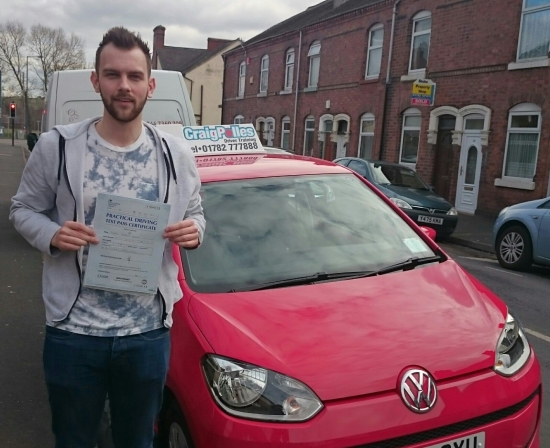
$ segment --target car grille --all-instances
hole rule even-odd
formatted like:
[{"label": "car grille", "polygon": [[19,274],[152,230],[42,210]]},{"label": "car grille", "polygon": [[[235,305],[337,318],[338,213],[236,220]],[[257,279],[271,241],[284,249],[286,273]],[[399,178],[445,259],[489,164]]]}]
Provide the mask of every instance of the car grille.
[{"label": "car grille", "polygon": [[354,448],[405,448],[416,444],[429,442],[441,438],[460,434],[465,431],[473,430],[479,427],[490,424],[509,417],[517,413],[527,406],[540,392],[538,387],[529,397],[517,404],[501,410],[465,421],[453,424],[443,427],[393,439],[357,446]]},{"label": "car grille", "polygon": [[429,210],[433,210],[433,215],[434,214],[441,214],[446,215],[448,211],[444,210],[436,209],[432,209],[425,207],[416,206],[412,206],[412,209],[416,211],[425,213],[432,214],[432,212]]}]

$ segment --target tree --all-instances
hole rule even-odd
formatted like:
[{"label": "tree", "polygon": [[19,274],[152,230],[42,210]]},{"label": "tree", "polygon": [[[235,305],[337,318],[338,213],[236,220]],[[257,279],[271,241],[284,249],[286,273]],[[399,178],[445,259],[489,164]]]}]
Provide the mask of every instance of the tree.
[{"label": "tree", "polygon": [[23,25],[19,22],[14,22],[10,21],[5,24],[0,24],[0,60],[12,76],[13,81],[15,82],[21,92],[25,92],[25,71],[26,57],[24,54],[24,48],[26,37],[26,31]]},{"label": "tree", "polygon": [[61,27],[56,29],[41,25],[33,25],[26,41],[29,52],[29,57],[31,56],[38,61],[37,64],[33,64],[34,71],[41,82],[43,92],[46,94],[53,72],[63,70],[85,68],[86,63],[84,49],[84,40],[72,33],[69,37]]}]

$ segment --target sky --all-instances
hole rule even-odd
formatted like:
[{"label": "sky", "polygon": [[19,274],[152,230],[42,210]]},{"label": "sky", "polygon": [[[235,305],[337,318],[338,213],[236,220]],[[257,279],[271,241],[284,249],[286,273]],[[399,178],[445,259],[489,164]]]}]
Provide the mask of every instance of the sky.
[{"label": "sky", "polygon": [[227,39],[235,39],[240,38],[246,41],[268,28],[322,1],[318,0],[176,0],[6,0],[0,0],[0,22],[4,23],[10,20],[20,21],[29,29],[34,24],[40,24],[55,28],[62,27],[69,36],[73,32],[85,40],[85,50],[87,62],[93,62],[96,49],[104,33],[113,26],[123,26],[133,31],[139,32],[152,50],[153,30],[158,24],[166,27],[165,45],[183,47],[206,48],[208,37]]}]

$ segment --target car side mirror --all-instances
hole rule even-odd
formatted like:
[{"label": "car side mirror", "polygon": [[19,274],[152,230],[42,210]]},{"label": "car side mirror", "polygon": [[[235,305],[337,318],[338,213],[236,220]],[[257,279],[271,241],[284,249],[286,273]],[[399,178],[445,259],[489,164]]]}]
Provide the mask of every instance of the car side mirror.
[{"label": "car side mirror", "polygon": [[436,231],[432,228],[427,227],[423,226],[420,226],[420,229],[431,239],[435,241],[436,237]]},{"label": "car side mirror", "polygon": [[429,191],[434,192],[435,192],[435,186],[431,185],[428,186],[429,190]]}]

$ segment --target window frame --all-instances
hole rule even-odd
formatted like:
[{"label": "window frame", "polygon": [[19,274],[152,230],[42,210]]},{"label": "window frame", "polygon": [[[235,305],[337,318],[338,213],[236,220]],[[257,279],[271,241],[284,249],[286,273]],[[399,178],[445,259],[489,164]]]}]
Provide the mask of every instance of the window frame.
[{"label": "window frame", "polygon": [[[502,179],[523,182],[532,182],[536,174],[538,161],[538,157],[540,150],[540,144],[542,128],[542,111],[540,107],[532,103],[520,103],[509,110],[507,130],[506,143],[502,169]],[[514,133],[529,134],[538,134],[537,145],[534,162],[533,177],[529,178],[522,177],[506,176],[506,166],[509,148],[509,144],[510,134]],[[529,115],[538,116],[538,124],[537,128],[512,128],[512,118],[516,116],[531,116]]]},{"label": "window frame", "polygon": [[[363,137],[372,136],[373,142],[373,146],[371,149],[371,158],[372,156],[372,150],[374,147],[374,138],[376,127],[376,122],[375,115],[371,113],[366,113],[361,116],[359,123],[359,133],[357,157],[365,160],[369,160],[361,158],[361,142]],[[363,132],[363,122],[371,120],[374,124],[374,130],[371,132]]]},{"label": "window frame", "polygon": [[[310,132],[312,133],[312,145],[311,152],[313,155],[313,149],[315,138],[315,119],[313,115],[309,115],[305,118],[304,123],[304,134],[303,151],[302,155],[306,155],[306,149],[307,133]],[[312,122],[314,127],[310,128],[307,127],[308,121]]]},{"label": "window frame", "polygon": [[[288,91],[288,92],[292,91],[293,85],[294,72],[295,64],[295,52],[293,48],[289,48],[285,54],[285,72],[284,91]],[[292,56],[292,60],[293,61],[289,62],[289,57]],[[289,72],[290,70],[292,73],[289,77]]]},{"label": "window frame", "polygon": [[[418,163],[418,159],[420,146],[420,141],[422,126],[422,115],[420,110],[415,108],[409,108],[403,112],[402,117],[402,125],[401,140],[399,156],[399,164],[406,166],[415,170],[416,164]],[[403,148],[404,139],[405,131],[419,131],[419,139],[417,149],[417,159],[415,163],[406,162],[402,162]],[[419,127],[405,126],[406,118],[408,117],[420,117],[421,122]]]},{"label": "window frame", "polygon": [[233,124],[243,124],[244,122],[244,116],[240,114],[238,116],[237,114],[234,118]]},{"label": "window frame", "polygon": [[243,61],[239,64],[239,79],[237,97],[240,98],[244,97],[246,84],[246,63],[247,62]]},{"label": "window frame", "polygon": [[[382,65],[383,51],[384,31],[384,27],[382,23],[377,23],[370,28],[369,32],[367,52],[367,56],[365,72],[365,79],[375,79],[379,78],[381,71]],[[378,73],[374,75],[368,75],[369,68],[369,64],[371,60],[371,51],[376,50],[381,48],[380,57],[380,69]],[[382,43],[378,46],[372,46],[372,37],[374,32],[382,29]]]},{"label": "window frame", "polygon": [[[308,84],[308,88],[317,88],[319,83],[320,71],[321,49],[321,41],[314,41],[311,45],[308,52],[309,63]],[[312,74],[313,72],[312,67],[314,59],[319,61],[316,76],[317,80],[315,84],[312,84]],[[318,51],[314,54],[312,54],[314,50],[318,48]]]},{"label": "window frame", "polygon": [[[408,69],[409,74],[423,73],[426,69],[428,64],[431,42],[432,24],[431,23],[429,31],[415,32],[416,24],[421,21],[429,18],[431,21],[432,17],[431,12],[427,11],[422,11],[413,16],[410,54]],[[429,33],[428,50],[428,54],[426,58],[426,67],[419,69],[411,69],[413,60],[415,38]]]},{"label": "window frame", "polygon": [[518,42],[516,58],[516,62],[525,62],[546,60],[549,59],[550,48],[550,44],[547,52],[545,56],[536,57],[532,58],[520,58],[520,51],[521,45],[524,26],[524,17],[530,14],[547,10],[550,10],[550,2],[546,5],[527,8],[526,5],[527,0],[522,0],[522,9],[520,26]]},{"label": "window frame", "polygon": [[[268,89],[269,75],[269,55],[265,55],[261,57],[260,66],[260,75],[259,92],[262,93],[267,93]],[[265,76],[265,86],[264,83],[264,74]],[[264,67],[264,63],[266,63],[265,65]]]}]

